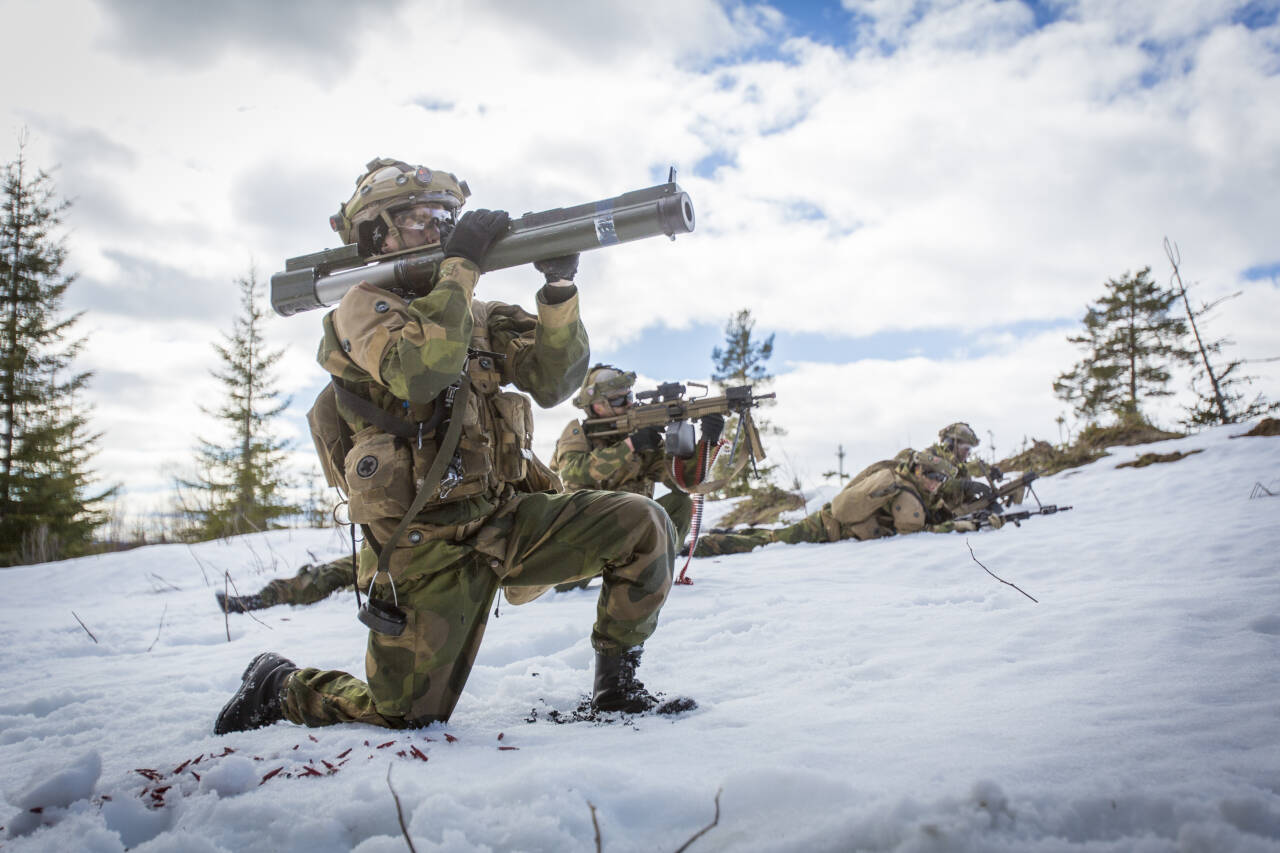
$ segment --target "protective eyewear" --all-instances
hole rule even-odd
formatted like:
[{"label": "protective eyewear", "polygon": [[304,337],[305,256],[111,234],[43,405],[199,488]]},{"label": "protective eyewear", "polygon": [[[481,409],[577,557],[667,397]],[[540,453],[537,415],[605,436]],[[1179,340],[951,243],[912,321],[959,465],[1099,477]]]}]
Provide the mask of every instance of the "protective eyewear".
[{"label": "protective eyewear", "polygon": [[948,477],[946,473],[935,471],[925,471],[924,474],[925,478],[931,481],[942,483],[946,481]]},{"label": "protective eyewear", "polygon": [[449,214],[445,209],[423,206],[419,206],[393,212],[391,216],[392,222],[398,229],[423,231],[433,229],[438,231],[441,224],[449,221]]},{"label": "protective eyewear", "polygon": [[621,396],[607,398],[608,405],[616,409],[626,407],[632,403],[634,398],[632,392],[628,391],[625,395]]}]

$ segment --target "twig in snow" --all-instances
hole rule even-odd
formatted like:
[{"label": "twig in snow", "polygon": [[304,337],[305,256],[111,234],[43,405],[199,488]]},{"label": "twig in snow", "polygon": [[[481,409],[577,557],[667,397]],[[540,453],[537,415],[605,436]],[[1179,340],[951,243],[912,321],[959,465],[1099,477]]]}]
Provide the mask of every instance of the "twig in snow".
[{"label": "twig in snow", "polygon": [[162,615],[157,630],[157,635],[152,644],[148,647],[147,652],[150,652],[158,641],[160,636],[164,618],[167,613],[167,602],[162,611]]},{"label": "twig in snow", "polygon": [[152,581],[153,591],[157,592],[162,591],[162,588],[157,586],[157,582],[175,591],[180,591],[180,587],[173,584],[157,574],[152,572],[147,574],[148,579]]},{"label": "twig in snow", "polygon": [[[241,597],[237,588],[228,571],[224,572],[225,580],[230,583],[231,588],[237,598]],[[247,615],[256,622],[272,630],[271,626],[254,616],[251,611],[242,609],[241,611]],[[224,621],[228,609],[224,603]],[[229,627],[228,629],[228,640],[229,638]],[[225,585],[224,587],[224,596],[225,594]]]},{"label": "twig in snow", "polygon": [[224,595],[223,600],[224,622],[224,626],[226,633],[227,641],[231,642],[229,627],[229,619],[227,601],[227,597],[229,593],[228,585],[230,580],[229,572],[224,572]]},{"label": "twig in snow", "polygon": [[718,825],[720,814],[719,800],[723,789],[718,789],[715,799],[715,815],[712,822],[689,838],[675,853],[683,853],[699,838],[711,829]]},{"label": "twig in snow", "polygon": [[972,548],[966,538],[966,545],[969,549],[973,560],[991,576],[1000,582],[1010,586],[1017,590],[1035,603],[1039,601],[1014,584],[1004,580],[993,573],[977,559]]},{"label": "twig in snow", "polygon": [[596,853],[602,853],[602,841],[600,829],[597,818],[596,808],[593,803],[587,800],[587,804],[590,810],[592,822],[594,830],[594,837]]},{"label": "twig in snow", "polygon": [[210,586],[211,584],[208,576],[205,570],[205,566],[204,565],[195,554],[192,546],[188,543],[188,550],[192,557],[197,563],[202,573],[206,586]]},{"label": "twig in snow", "polygon": [[1277,496],[1277,493],[1270,490],[1260,482],[1256,482],[1250,494],[1250,499],[1260,498],[1266,496]]},{"label": "twig in snow", "polygon": [[405,823],[400,800],[391,782],[391,773],[392,765],[388,764],[387,781],[388,786],[391,791],[396,807],[399,824],[409,849],[413,853],[417,853],[409,834]]},{"label": "twig in snow", "polygon": [[81,626],[96,644],[99,642],[91,631],[87,627],[83,621],[78,616],[74,611],[71,612]]}]

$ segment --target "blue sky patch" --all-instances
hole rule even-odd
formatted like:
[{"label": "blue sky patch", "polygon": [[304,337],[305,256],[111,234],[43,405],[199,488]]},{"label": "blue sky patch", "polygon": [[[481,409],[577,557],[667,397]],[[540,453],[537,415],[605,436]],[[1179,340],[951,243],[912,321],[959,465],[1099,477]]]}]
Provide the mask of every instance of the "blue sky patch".
[{"label": "blue sky patch", "polygon": [[[767,366],[772,374],[785,372],[788,362],[847,363],[866,359],[897,360],[918,357],[937,359],[980,357],[992,351],[991,339],[1008,335],[1020,338],[1058,329],[1065,335],[1075,330],[1078,318],[1029,321],[969,331],[950,329],[924,329],[889,331],[858,337],[809,333],[775,332],[773,354]],[[604,362],[662,380],[709,376],[713,368],[711,354],[714,347],[724,345],[724,326],[704,323],[680,330],[663,326],[649,327],[637,338],[623,345],[607,349],[593,347],[592,362]],[[763,341],[771,332],[758,323],[754,334]]]},{"label": "blue sky patch", "polygon": [[1274,26],[1280,16],[1280,3],[1275,0],[1253,0],[1233,12],[1230,19],[1233,24],[1242,25],[1251,30],[1255,30]]},{"label": "blue sky patch", "polygon": [[1273,283],[1280,282],[1280,262],[1275,263],[1255,266],[1244,270],[1242,274],[1245,279],[1251,281],[1272,281]]}]

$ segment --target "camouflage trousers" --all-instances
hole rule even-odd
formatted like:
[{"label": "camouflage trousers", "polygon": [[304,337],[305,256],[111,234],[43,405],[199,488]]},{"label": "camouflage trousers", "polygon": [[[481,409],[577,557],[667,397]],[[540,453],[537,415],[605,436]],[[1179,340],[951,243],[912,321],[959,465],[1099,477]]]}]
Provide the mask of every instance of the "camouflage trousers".
[{"label": "camouflage trousers", "polygon": [[352,587],[353,581],[351,556],[345,556],[319,566],[304,565],[293,578],[275,579],[258,593],[266,605],[286,604],[307,605],[318,602],[340,589]]},{"label": "camouflage trousers", "polygon": [[[677,545],[682,545],[687,538],[692,524],[692,514],[693,506],[691,497],[686,493],[674,490],[654,500],[667,512],[675,528]],[[565,592],[588,587],[593,577],[588,577],[579,581],[560,584],[555,585],[555,592]]]},{"label": "camouflage trousers", "polygon": [[834,539],[829,534],[829,526],[843,527],[830,518],[830,505],[808,516],[795,524],[778,529],[746,529],[738,533],[708,534],[699,539],[694,556],[701,557],[748,552],[760,546],[774,542],[793,544],[804,542],[822,543],[847,538],[856,538],[851,534],[841,535]]},{"label": "camouflage trousers", "polygon": [[[502,508],[487,527],[465,542],[431,540],[415,548],[413,570],[396,582],[394,596],[409,619],[404,632],[396,637],[370,632],[366,655],[366,682],[342,671],[303,668],[286,682],[284,713],[290,721],[314,727],[356,721],[396,729],[422,726],[448,719],[460,697],[478,651],[494,597],[501,587],[514,604],[529,600],[557,583],[604,575],[591,642],[596,650],[610,652],[640,645],[651,635],[672,583],[676,544],[674,527],[665,511],[654,501],[635,494],[584,490],[563,494],[540,493],[519,495]],[[505,542],[505,559],[475,549],[476,539]],[[389,583],[374,583],[374,596],[388,601],[394,597]],[[377,558],[369,551],[362,553],[362,562]]]}]

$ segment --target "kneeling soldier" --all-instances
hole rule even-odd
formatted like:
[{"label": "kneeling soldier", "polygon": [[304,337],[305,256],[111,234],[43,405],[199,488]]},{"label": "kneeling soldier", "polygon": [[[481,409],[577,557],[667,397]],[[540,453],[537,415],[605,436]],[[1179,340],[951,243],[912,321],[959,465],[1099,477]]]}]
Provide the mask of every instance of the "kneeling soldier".
[{"label": "kneeling soldier", "polygon": [[645,711],[657,702],[635,675],[642,644],[653,631],[672,582],[676,545],[674,528],[664,509],[640,494],[594,491],[556,492],[555,476],[532,457],[530,399],[502,386],[513,385],[547,408],[567,398],[585,377],[589,347],[579,316],[575,255],[538,262],[547,282],[538,292],[536,317],[517,306],[472,299],[488,246],[508,228],[506,212],[477,210],[454,220],[469,191],[451,174],[383,158],[370,163],[353,196],[330,221],[345,241],[380,255],[443,242],[443,257],[428,287],[393,291],[361,282],[324,319],[318,359],[333,380],[308,416],[326,476],[349,495],[349,515],[366,533],[359,565],[359,589],[370,593],[360,620],[369,626],[365,681],[344,672],[297,666],[276,654],[263,653],[248,664],[239,690],[217,716],[216,734],[255,728],[283,719],[314,727],[355,721],[399,730],[448,720],[464,688],[499,587],[514,605],[530,601],[557,583],[604,575],[592,638],[597,658],[592,703],[600,710]]}]

